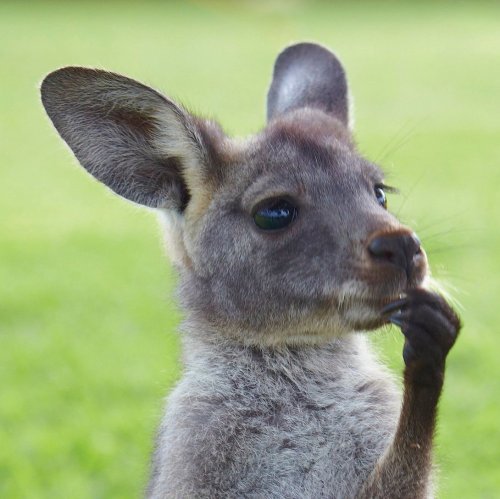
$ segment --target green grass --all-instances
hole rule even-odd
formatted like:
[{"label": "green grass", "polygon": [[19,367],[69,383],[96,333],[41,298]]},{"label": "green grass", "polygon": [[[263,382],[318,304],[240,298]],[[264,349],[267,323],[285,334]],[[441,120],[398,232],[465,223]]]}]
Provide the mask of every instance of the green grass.
[{"label": "green grass", "polygon": [[[173,301],[175,277],[165,261],[154,217],[121,201],[82,173],[49,124],[40,105],[37,87],[45,73],[63,65],[87,65],[112,69],[154,85],[203,114],[217,117],[231,134],[243,135],[257,130],[264,122],[264,99],[275,54],[290,41],[317,40],[337,50],[346,65],[356,105],[357,139],[364,154],[384,164],[391,182],[401,188],[402,196],[390,198],[391,208],[421,233],[437,276],[457,289],[453,293],[462,304],[465,329],[450,357],[438,428],[439,498],[494,498],[500,495],[500,420],[498,347],[500,248],[498,191],[500,183],[500,63],[500,9],[493,3],[349,3],[333,5],[295,2],[211,3],[202,1],[183,4],[53,3],[0,3],[0,409],[0,498],[122,498],[139,496],[146,482],[149,454],[164,395],[179,376],[179,348],[175,328],[180,318]],[[393,369],[401,371],[401,334],[394,330],[379,334],[376,342]]]}]

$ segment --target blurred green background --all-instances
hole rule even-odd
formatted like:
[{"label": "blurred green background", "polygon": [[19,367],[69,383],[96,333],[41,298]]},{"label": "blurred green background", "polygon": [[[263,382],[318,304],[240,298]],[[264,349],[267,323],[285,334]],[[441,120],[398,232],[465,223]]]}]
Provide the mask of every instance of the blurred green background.
[{"label": "blurred green background", "polygon": [[[123,73],[161,89],[195,111],[219,119],[228,132],[239,136],[257,131],[264,123],[264,100],[275,54],[291,41],[317,40],[339,53],[348,71],[356,112],[356,135],[362,153],[384,165],[390,182],[402,190],[389,198],[390,208],[417,229],[429,253],[434,272],[460,303],[465,329],[449,360],[437,434],[438,496],[445,498],[500,498],[500,422],[498,345],[500,249],[500,217],[498,189],[500,182],[500,9],[497,3],[375,3],[261,2],[208,2],[164,3],[0,3],[0,498],[129,498],[140,496],[146,483],[150,450],[165,395],[179,375],[179,347],[175,329],[180,319],[174,300],[175,275],[165,260],[155,217],[115,197],[82,172],[46,119],[39,101],[38,84],[46,73],[65,64],[101,67]],[[398,374],[401,370],[401,334],[394,329],[374,334],[377,348]]]}]

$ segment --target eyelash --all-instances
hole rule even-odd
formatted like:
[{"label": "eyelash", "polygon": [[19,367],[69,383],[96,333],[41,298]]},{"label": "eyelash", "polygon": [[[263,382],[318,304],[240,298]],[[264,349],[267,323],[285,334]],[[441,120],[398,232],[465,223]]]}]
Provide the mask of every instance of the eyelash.
[{"label": "eyelash", "polygon": [[379,182],[374,185],[375,188],[379,188],[383,189],[386,193],[393,193],[398,194],[399,192],[399,190],[395,187],[388,185],[382,182]]}]

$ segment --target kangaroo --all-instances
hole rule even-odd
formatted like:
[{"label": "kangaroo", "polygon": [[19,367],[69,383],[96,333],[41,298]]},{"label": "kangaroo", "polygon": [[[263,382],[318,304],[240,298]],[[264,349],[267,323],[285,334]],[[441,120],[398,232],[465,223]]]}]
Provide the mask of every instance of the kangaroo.
[{"label": "kangaroo", "polygon": [[[427,257],[415,233],[387,211],[386,187],[381,169],[358,153],[351,134],[347,78],[337,56],[318,44],[302,43],[287,47],[277,58],[267,99],[267,124],[263,130],[246,140],[229,138],[215,122],[194,116],[153,89],[116,73],[70,66],[48,74],[41,86],[42,102],[55,127],[85,169],[121,197],[156,210],[165,228],[168,252],[179,272],[180,302],[186,316],[182,328],[184,374],[169,397],[156,442],[147,494],[149,498],[432,498],[432,446],[438,400],[442,389],[446,357],[460,330],[459,318],[442,296],[429,290]],[[378,362],[367,344],[367,333],[391,322],[403,331],[404,388],[402,396],[386,368]]]}]

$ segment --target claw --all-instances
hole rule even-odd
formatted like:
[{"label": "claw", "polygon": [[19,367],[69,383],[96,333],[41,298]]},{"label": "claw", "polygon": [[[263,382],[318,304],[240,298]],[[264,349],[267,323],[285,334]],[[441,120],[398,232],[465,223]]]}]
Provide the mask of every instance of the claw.
[{"label": "claw", "polygon": [[388,318],[388,321],[395,325],[399,327],[402,327],[405,323],[404,319],[402,318],[402,314],[400,313],[398,313],[393,315]]},{"label": "claw", "polygon": [[406,305],[407,305],[408,301],[408,299],[406,298],[402,298],[386,305],[381,311],[381,314],[384,315],[400,309]]}]

